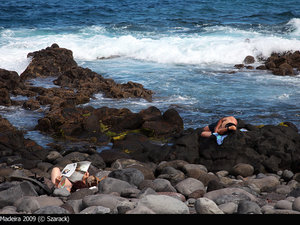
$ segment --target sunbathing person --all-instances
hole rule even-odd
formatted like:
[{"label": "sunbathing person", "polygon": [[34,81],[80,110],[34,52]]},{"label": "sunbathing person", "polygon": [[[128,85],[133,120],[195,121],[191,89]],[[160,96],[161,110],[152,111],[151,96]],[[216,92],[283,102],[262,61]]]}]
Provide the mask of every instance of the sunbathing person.
[{"label": "sunbathing person", "polygon": [[78,189],[84,188],[88,188],[94,186],[96,186],[100,181],[100,179],[95,176],[89,176],[89,172],[86,172],[83,176],[83,177],[81,181],[72,182],[67,178],[62,176],[60,169],[58,167],[54,167],[51,172],[51,180],[53,184],[54,184],[56,188],[66,188],[69,192],[73,192],[77,190]]},{"label": "sunbathing person", "polygon": [[221,118],[218,122],[216,122],[204,127],[202,133],[201,132],[201,137],[210,137],[213,133],[217,133],[222,135],[227,133],[231,131],[235,131],[237,128],[238,121],[232,116],[227,116],[229,117],[225,117]]}]

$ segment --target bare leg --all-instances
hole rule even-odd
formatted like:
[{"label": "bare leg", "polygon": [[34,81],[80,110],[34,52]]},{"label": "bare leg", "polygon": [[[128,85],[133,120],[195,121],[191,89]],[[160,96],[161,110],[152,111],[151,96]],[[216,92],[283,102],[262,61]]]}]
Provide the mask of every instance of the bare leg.
[{"label": "bare leg", "polygon": [[61,172],[59,168],[58,167],[54,167],[51,172],[51,180],[53,184],[56,184],[56,179],[57,179],[61,176]]},{"label": "bare leg", "polygon": [[[52,183],[56,185],[57,186],[61,179],[61,172],[59,168],[58,167],[54,167],[51,172],[51,179]],[[64,187],[68,190],[70,191],[72,186],[72,183],[66,178],[65,177],[65,182]]]},{"label": "bare leg", "polygon": [[209,126],[205,126],[203,129],[202,134],[201,132],[201,137],[206,137],[207,138],[211,136],[212,134],[212,133],[209,128]]},{"label": "bare leg", "polygon": [[212,134],[212,132],[210,131],[204,131],[201,133],[201,137],[204,137],[209,138]]}]

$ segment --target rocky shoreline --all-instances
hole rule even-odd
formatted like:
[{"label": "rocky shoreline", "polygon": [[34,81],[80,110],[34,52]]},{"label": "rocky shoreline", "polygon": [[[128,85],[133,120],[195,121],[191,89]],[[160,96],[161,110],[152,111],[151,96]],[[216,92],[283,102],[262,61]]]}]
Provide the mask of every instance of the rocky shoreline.
[{"label": "rocky shoreline", "polygon": [[[72,51],[55,45],[27,55],[33,59],[24,72],[19,76],[16,72],[0,69],[0,105],[8,106],[19,105],[29,110],[39,110],[44,112],[44,117],[39,120],[35,129],[56,138],[59,142],[50,144],[48,148],[43,148],[33,141],[24,137],[23,131],[18,130],[5,119],[0,116],[0,214],[151,214],[300,214],[300,135],[296,126],[289,122],[283,122],[277,125],[264,125],[257,127],[238,119],[238,130],[226,138],[222,145],[218,145],[215,138],[200,138],[201,129],[184,129],[183,121],[177,111],[171,108],[162,113],[157,107],[150,107],[135,114],[127,109],[80,107],[79,105],[88,102],[93,95],[100,92],[111,98],[143,98],[151,102],[153,91],[144,88],[141,84],[130,82],[121,85],[110,79],[106,79],[89,69],[78,66],[73,58]],[[63,189],[54,189],[50,181],[50,173],[53,167],[64,168],[65,164],[85,160],[92,161],[89,173],[103,179],[96,188],[83,188],[71,194]],[[288,63],[299,70],[297,62],[298,52],[286,56],[272,55],[266,62],[265,66],[276,71],[286,71],[281,64]],[[57,87],[49,88],[31,86],[31,80],[38,77],[53,77]],[[12,101],[11,96],[28,96],[28,100]],[[111,149],[98,151],[98,147],[111,144]],[[250,64],[252,60],[249,56],[245,63]]]}]

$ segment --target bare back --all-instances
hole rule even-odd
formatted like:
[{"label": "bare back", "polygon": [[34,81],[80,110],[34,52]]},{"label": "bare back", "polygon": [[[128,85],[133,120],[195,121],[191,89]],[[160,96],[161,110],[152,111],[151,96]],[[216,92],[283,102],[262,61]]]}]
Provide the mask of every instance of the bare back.
[{"label": "bare back", "polygon": [[225,128],[226,124],[231,123],[235,124],[236,126],[237,124],[237,120],[232,116],[228,116],[230,117],[225,117],[221,119],[222,121],[220,127],[221,128]]}]

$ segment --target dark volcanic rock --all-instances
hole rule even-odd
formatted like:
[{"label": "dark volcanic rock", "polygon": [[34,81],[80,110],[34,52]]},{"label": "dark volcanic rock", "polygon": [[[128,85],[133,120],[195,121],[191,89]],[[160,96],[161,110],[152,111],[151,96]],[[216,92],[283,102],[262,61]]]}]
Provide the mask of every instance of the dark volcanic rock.
[{"label": "dark volcanic rock", "polygon": [[103,92],[106,97],[115,98],[143,98],[151,102],[153,92],[144,88],[143,85],[130,81],[125,84],[119,84],[111,79],[106,79],[87,68],[83,68],[78,66],[73,57],[72,51],[64,48],[60,48],[57,44],[53,44],[52,46],[29,54],[27,55],[32,58],[32,60],[24,72],[20,76],[22,81],[24,81],[38,77],[45,77],[50,76],[58,78],[53,82],[57,85],[68,88],[75,89],[78,94],[88,98],[92,97],[96,93]]},{"label": "dark volcanic rock", "polygon": [[247,55],[249,56],[246,56],[243,62],[246,64],[253,64],[255,62],[255,58],[253,56]]},{"label": "dark volcanic rock", "polygon": [[10,71],[2,69],[0,69],[0,87],[6,88],[7,90],[11,91],[21,87],[22,89],[24,86],[24,85],[20,80],[20,78],[16,71]]},{"label": "dark volcanic rock", "polygon": [[30,53],[26,56],[32,58],[32,60],[24,72],[20,76],[23,81],[29,79],[38,77],[55,76],[55,77],[60,75],[67,70],[77,66],[77,64],[73,58],[73,54],[72,51],[64,48],[60,48],[57,44],[53,44],[51,47]]},{"label": "dark volcanic rock", "polygon": [[45,159],[47,151],[33,141],[24,138],[23,132],[18,130],[14,127],[5,119],[0,116],[0,156],[5,156],[1,160],[2,164],[4,162],[9,165],[16,164],[21,164],[25,168],[32,168],[36,166],[39,161]]},{"label": "dark volcanic rock", "polygon": [[288,169],[294,171],[300,171],[300,136],[296,129],[292,126],[280,125],[276,126],[272,125],[267,125],[259,129],[248,125],[248,131],[246,132],[237,131],[226,137],[222,145],[217,145],[215,137],[206,138],[202,138],[197,135],[197,130],[184,135],[176,140],[175,143],[170,152],[169,157],[173,159],[182,159],[192,163],[199,163],[204,165],[211,171],[215,171],[224,169],[229,171],[233,166],[239,163],[247,163],[253,166],[255,171],[268,172],[275,172],[279,170]]},{"label": "dark volcanic rock", "polygon": [[[69,105],[63,108],[58,107],[48,112],[46,116],[38,121],[37,129],[60,137],[79,140],[83,140],[95,143],[106,143],[112,140],[115,142],[122,139],[127,135],[131,133],[138,133],[146,135],[148,137],[160,137],[167,138],[179,133],[183,130],[183,122],[178,113],[173,109],[168,109],[162,116],[158,109],[153,111],[153,108],[140,113],[134,113],[125,108],[120,109],[104,107],[96,109],[92,107],[88,107],[80,108],[73,105]],[[155,115],[150,115],[152,111]],[[151,120],[155,117],[155,120]]]},{"label": "dark volcanic rock", "polygon": [[0,105],[9,106],[13,103],[12,102],[10,98],[10,93],[16,90],[25,88],[24,87],[24,85],[20,80],[20,78],[16,71],[10,71],[2,69],[0,69]]},{"label": "dark volcanic rock", "polygon": [[270,57],[268,58],[264,64],[267,69],[271,70],[274,75],[279,75],[283,76],[288,75],[295,75],[299,74],[300,68],[300,54],[299,50],[294,52],[276,53],[272,53]]}]

